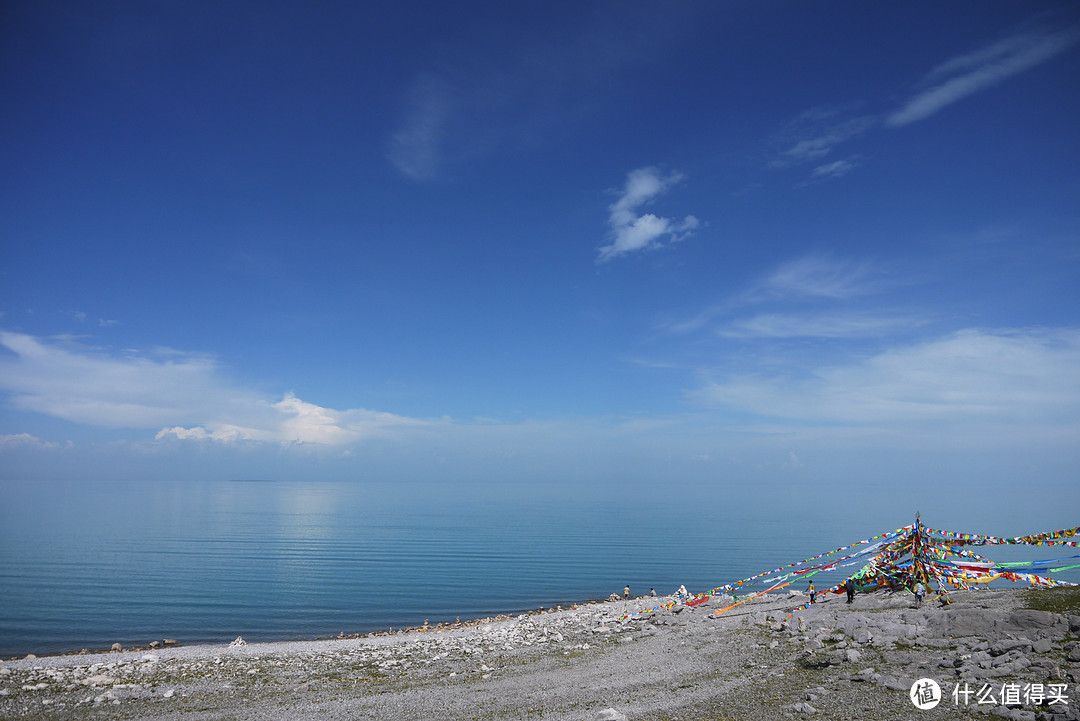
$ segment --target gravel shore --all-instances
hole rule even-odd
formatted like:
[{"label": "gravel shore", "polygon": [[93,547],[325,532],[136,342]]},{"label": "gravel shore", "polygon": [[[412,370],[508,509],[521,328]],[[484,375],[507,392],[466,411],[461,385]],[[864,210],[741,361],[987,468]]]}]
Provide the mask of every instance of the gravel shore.
[{"label": "gravel shore", "polygon": [[[807,599],[797,593],[765,596],[716,616],[732,597],[716,597],[703,605],[640,613],[669,599],[644,598],[587,604],[449,626],[321,641],[183,647],[24,659],[0,663],[0,719],[386,719],[540,719],[576,721],[822,718],[859,720],[985,718],[1080,720],[1080,609],[1075,589],[1025,591],[1011,589],[955,593],[950,607],[928,603],[916,611],[911,594],[880,593],[859,597],[850,606],[836,596],[787,616]],[[919,710],[908,696],[913,684],[924,677],[940,684],[942,701],[932,710]]]}]

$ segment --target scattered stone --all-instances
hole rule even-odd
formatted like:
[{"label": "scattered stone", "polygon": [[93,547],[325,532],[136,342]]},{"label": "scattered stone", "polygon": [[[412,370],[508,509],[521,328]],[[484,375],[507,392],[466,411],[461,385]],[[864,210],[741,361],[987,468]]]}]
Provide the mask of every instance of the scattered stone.
[{"label": "scattered stone", "polygon": [[993,656],[1000,656],[1016,649],[1029,648],[1032,646],[1031,641],[1021,638],[1019,639],[1001,639],[996,641],[990,646],[989,653]]},{"label": "scattered stone", "polygon": [[[53,701],[49,712],[63,718],[117,715],[110,706],[123,704],[125,717],[188,717],[187,703],[226,719],[272,692],[287,719],[329,693],[356,708],[358,718],[380,695],[391,707],[387,719],[424,718],[417,699],[402,695],[398,684],[423,689],[431,682],[456,701],[479,690],[503,706],[509,699],[548,702],[547,690],[520,683],[535,659],[548,659],[567,673],[608,674],[615,657],[639,664],[639,650],[613,646],[612,640],[634,640],[662,654],[701,651],[700,657],[717,658],[716,672],[754,684],[767,684],[779,694],[769,716],[807,717],[908,718],[911,710],[907,696],[915,677],[937,677],[942,686],[960,679],[977,688],[977,677],[999,687],[1002,682],[1065,682],[1072,689],[1080,670],[1069,658],[1080,649],[1075,639],[1055,636],[1070,623],[1063,615],[1017,614],[1010,593],[958,595],[948,613],[932,607],[915,612],[903,597],[860,598],[857,608],[825,602],[800,612],[801,637],[794,617],[774,636],[777,620],[790,611],[781,598],[754,602],[763,612],[717,616],[708,609],[687,608],[678,616],[668,609],[626,617],[649,606],[590,604],[562,612],[533,613],[460,623],[451,630],[442,624],[390,634],[373,634],[369,640],[331,640],[282,650],[262,644],[231,654],[224,647],[136,653],[125,656],[58,659],[45,662],[14,660],[0,674],[0,718],[44,717],[44,701]],[[670,718],[688,670],[676,667],[663,678],[674,697],[657,702],[639,696],[626,711],[636,718]],[[580,721],[625,720],[625,714],[613,708],[589,716],[606,703],[621,700],[601,683],[577,700]],[[954,611],[982,617],[981,627],[971,634],[953,639],[940,631]],[[1046,721],[1073,721],[1075,705],[1038,711]],[[1032,705],[1006,709],[1009,718],[1033,721]],[[719,718],[744,718],[745,714],[721,706]],[[852,688],[857,683],[876,683],[880,690]],[[163,703],[156,715],[148,712],[154,700]],[[513,669],[508,683],[496,669]],[[806,689],[796,678],[824,685]],[[228,647],[249,645],[239,636]],[[537,704],[529,713],[549,714]],[[855,668],[869,661],[877,667]]]}]

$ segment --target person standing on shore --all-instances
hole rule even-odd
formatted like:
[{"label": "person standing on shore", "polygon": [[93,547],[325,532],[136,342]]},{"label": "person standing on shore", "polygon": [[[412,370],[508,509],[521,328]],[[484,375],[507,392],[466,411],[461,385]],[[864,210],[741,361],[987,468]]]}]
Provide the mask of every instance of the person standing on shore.
[{"label": "person standing on shore", "polygon": [[628,585],[624,587],[623,596],[625,598],[629,598],[630,596],[630,589],[629,585]]},{"label": "person standing on shore", "polygon": [[914,592],[916,597],[916,609],[921,608],[921,605],[925,591],[925,586],[921,580],[915,584]]},{"label": "person standing on shore", "polygon": [[854,578],[849,577],[846,582],[845,587],[847,598],[846,603],[850,604],[853,603],[854,594],[855,590],[854,585]]},{"label": "person standing on shore", "polygon": [[815,603],[816,599],[816,589],[814,585],[813,581],[810,581],[806,590],[809,595],[811,604]]}]

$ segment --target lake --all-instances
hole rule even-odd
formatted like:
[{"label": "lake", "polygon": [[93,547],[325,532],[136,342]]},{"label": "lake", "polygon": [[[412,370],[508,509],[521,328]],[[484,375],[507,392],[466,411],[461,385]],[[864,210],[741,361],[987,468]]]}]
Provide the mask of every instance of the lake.
[{"label": "lake", "polygon": [[[223,481],[74,483],[0,481],[0,656],[146,644],[155,639],[174,638],[183,643],[226,642],[240,635],[250,641],[322,637],[439,622],[569,604],[618,592],[628,583],[635,594],[669,593],[683,583],[692,591],[711,588],[909,523],[911,519],[889,507],[838,523],[827,515],[803,519],[794,506],[725,499],[723,491],[690,495],[653,489],[591,491],[578,488],[444,487],[437,484],[304,483]],[[1046,549],[1027,550],[1028,557],[1047,557]]]}]

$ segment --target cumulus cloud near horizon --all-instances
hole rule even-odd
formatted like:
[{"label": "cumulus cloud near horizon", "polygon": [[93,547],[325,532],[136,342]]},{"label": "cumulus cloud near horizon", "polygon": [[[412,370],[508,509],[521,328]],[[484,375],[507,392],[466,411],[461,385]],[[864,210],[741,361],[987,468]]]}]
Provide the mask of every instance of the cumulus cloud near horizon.
[{"label": "cumulus cloud near horizon", "polygon": [[155,436],[156,441],[172,437],[180,440],[215,441],[226,443],[249,441],[285,444],[317,444],[331,446],[347,445],[378,436],[387,436],[391,430],[424,425],[426,422],[392,414],[362,409],[339,411],[303,401],[290,391],[281,400],[268,406],[262,423],[254,426],[241,426],[230,423],[209,423],[205,426],[162,428]]},{"label": "cumulus cloud near horizon", "polygon": [[[0,389],[10,394],[9,403],[16,408],[91,426],[108,428],[157,429],[156,438],[233,443],[241,441],[342,446],[430,422],[366,409],[335,410],[304,401],[289,392],[278,401],[230,382],[212,357],[164,349],[145,355],[132,352],[117,355],[67,339],[43,339],[20,333],[0,332],[0,346],[11,352],[0,359]],[[19,436],[12,443],[27,441]]]},{"label": "cumulus cloud near horizon", "polygon": [[669,243],[678,241],[687,237],[700,226],[700,222],[694,215],[688,215],[680,221],[638,211],[685,178],[680,172],[674,172],[664,175],[654,166],[631,170],[618,200],[609,207],[609,225],[611,229],[611,242],[598,250],[597,263],[604,263],[615,257],[637,251],[659,248],[665,238]]},{"label": "cumulus cloud near horizon", "polygon": [[0,452],[7,450],[24,449],[41,449],[48,450],[62,448],[70,448],[74,445],[70,440],[63,443],[45,440],[26,432],[13,434],[0,434]]}]

